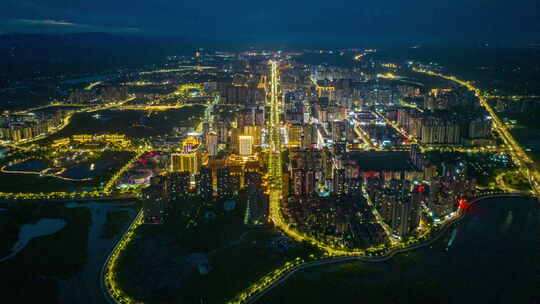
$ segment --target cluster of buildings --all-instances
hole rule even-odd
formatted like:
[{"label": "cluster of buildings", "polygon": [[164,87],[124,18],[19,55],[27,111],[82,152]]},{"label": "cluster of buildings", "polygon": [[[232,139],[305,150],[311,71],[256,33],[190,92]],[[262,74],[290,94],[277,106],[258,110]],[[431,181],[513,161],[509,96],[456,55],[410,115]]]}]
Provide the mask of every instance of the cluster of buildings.
[{"label": "cluster of buildings", "polygon": [[0,140],[9,141],[15,143],[31,139],[45,134],[62,125],[63,119],[68,114],[62,111],[58,111],[52,114],[36,114],[32,113],[26,114],[5,114],[0,117]]},{"label": "cluster of buildings", "polygon": [[[262,175],[252,171],[244,171],[245,167],[238,167],[236,163],[232,165],[225,161],[221,161],[210,155],[210,149],[204,148],[200,137],[194,134],[183,139],[178,152],[168,153],[163,166],[155,172],[150,180],[150,185],[142,190],[142,198],[144,203],[146,223],[161,223],[166,219],[169,202],[179,199],[185,199],[191,196],[200,196],[210,199],[216,198],[223,199],[232,199],[236,197],[242,185],[261,185],[252,180],[256,179],[262,179]],[[247,155],[252,153],[251,140],[241,142],[245,147],[240,149]],[[263,196],[262,191],[252,191],[250,197]],[[145,171],[138,170],[136,174],[144,175]],[[155,199],[161,194],[164,199]],[[261,202],[258,198],[254,202]]]},{"label": "cluster of buildings", "polygon": [[85,89],[81,89],[75,90],[67,97],[66,102],[73,104],[103,104],[112,102],[116,102],[120,100],[125,100],[128,96],[128,91],[127,87],[119,86],[106,86],[100,85],[93,88]]},{"label": "cluster of buildings", "polygon": [[458,209],[460,200],[473,197],[476,190],[476,182],[467,175],[466,163],[462,161],[458,162],[449,162],[433,163],[420,153],[418,146],[413,145],[407,158],[403,159],[408,164],[398,169],[394,163],[391,167],[383,166],[377,170],[370,169],[362,174],[366,191],[375,206],[387,225],[392,229],[392,233],[398,238],[404,238],[413,234],[420,225],[421,220],[426,223],[436,223],[454,214]]},{"label": "cluster of buildings", "polygon": [[[441,220],[457,211],[457,201],[474,194],[475,183],[466,177],[465,164],[433,164],[414,146],[402,145],[403,137],[389,125],[380,113],[393,120],[407,133],[417,138],[420,144],[445,145],[462,145],[490,139],[491,119],[474,111],[465,116],[454,108],[466,106],[472,98],[469,93],[454,88],[427,91],[417,86],[395,82],[365,70],[374,67],[372,62],[363,58],[362,69],[295,64],[293,60],[281,63],[279,118],[283,123],[280,129],[283,157],[283,212],[289,222],[298,229],[337,246],[360,247],[383,242],[386,235],[382,225],[388,226],[396,238],[413,236],[421,225]],[[268,53],[245,54],[229,62],[220,69],[221,75],[204,81],[205,93],[220,95],[219,103],[212,106],[210,117],[202,123],[202,134],[184,139],[179,152],[171,154],[168,172],[155,179],[142,193],[147,196],[149,223],[166,211],[160,200],[153,201],[152,194],[161,191],[170,191],[164,197],[170,200],[179,195],[199,195],[229,199],[235,197],[240,189],[246,189],[248,200],[246,224],[253,225],[267,222],[268,208],[267,182],[265,178],[267,151],[269,146],[267,122],[271,119],[265,91]],[[384,142],[401,145],[402,149],[385,149]],[[373,209],[382,216],[383,224],[374,215]],[[396,70],[398,65],[386,63],[386,67]],[[374,151],[360,147],[362,142]]]},{"label": "cluster of buildings", "polygon": [[83,146],[87,147],[91,146],[96,147],[110,146],[117,147],[127,147],[131,146],[131,140],[127,138],[125,134],[102,134],[98,135],[84,134],[74,135],[70,137],[54,140],[50,147],[57,148],[71,146]]},{"label": "cluster of buildings", "polygon": [[492,122],[490,117],[484,115],[482,116],[472,113],[465,114],[461,113],[456,113],[446,110],[434,112],[429,111],[421,112],[419,110],[407,108],[408,109],[400,109],[396,111],[398,125],[406,132],[416,138],[421,144],[450,145],[467,145],[484,144],[490,140]]}]

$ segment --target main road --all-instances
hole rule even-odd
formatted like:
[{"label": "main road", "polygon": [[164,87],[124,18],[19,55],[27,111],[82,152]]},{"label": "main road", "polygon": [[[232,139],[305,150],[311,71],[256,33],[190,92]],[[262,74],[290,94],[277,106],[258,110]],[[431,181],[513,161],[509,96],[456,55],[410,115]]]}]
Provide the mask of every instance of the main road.
[{"label": "main road", "polygon": [[514,138],[509,131],[505,123],[500,119],[495,111],[491,106],[488,101],[489,96],[476,87],[470,82],[464,81],[459,79],[454,76],[449,76],[422,69],[413,68],[414,71],[449,80],[466,87],[470,91],[474,92],[480,103],[492,118],[493,123],[493,127],[507,148],[511,156],[514,163],[522,174],[526,177],[531,185],[532,193],[538,198],[540,198],[540,173],[534,168],[534,163],[518,142]]},{"label": "main road", "polygon": [[322,249],[332,256],[341,255],[362,254],[366,252],[362,251],[350,251],[337,249],[333,248],[314,238],[292,229],[283,216],[281,209],[281,203],[283,196],[283,185],[281,147],[282,106],[282,98],[280,90],[279,61],[270,61],[270,82],[267,86],[267,104],[270,109],[269,119],[267,120],[268,138],[268,169],[267,173],[268,177],[269,203],[269,217],[275,226],[291,238],[300,242],[306,241],[317,247]]},{"label": "main road", "polygon": [[[280,274],[265,286],[245,299],[242,303],[247,304],[251,304],[255,303],[266,295],[270,291],[284,282],[296,273],[302,270],[315,267],[332,264],[336,264],[354,261],[373,263],[383,262],[389,260],[398,254],[415,250],[426,247],[431,245],[445,235],[447,228],[460,221],[464,218],[462,214],[460,216],[451,219],[443,224],[435,235],[427,240],[409,247],[397,248],[380,257],[352,256],[331,257],[304,263],[300,263],[291,267]],[[523,197],[523,194],[504,194],[502,195],[496,195],[481,197],[471,201],[471,205],[476,203],[481,200],[485,199],[501,197]]]}]

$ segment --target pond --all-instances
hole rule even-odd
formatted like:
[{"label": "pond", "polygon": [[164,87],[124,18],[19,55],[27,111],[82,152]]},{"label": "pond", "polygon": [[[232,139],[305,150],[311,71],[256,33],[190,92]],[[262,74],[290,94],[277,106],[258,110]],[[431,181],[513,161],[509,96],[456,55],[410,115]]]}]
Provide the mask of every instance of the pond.
[{"label": "pond", "polygon": [[81,179],[94,178],[101,175],[112,163],[108,162],[97,162],[93,163],[85,163],[77,165],[65,171],[61,176],[66,178],[77,179]]},{"label": "pond", "polygon": [[48,168],[48,166],[43,160],[37,159],[32,159],[10,166],[6,167],[5,170],[10,171],[32,172],[39,172],[43,170]]}]

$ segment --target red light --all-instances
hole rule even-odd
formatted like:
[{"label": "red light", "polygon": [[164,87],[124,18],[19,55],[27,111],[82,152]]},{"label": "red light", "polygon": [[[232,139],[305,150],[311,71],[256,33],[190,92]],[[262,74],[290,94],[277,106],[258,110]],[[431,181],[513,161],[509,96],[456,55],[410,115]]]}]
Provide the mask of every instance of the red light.
[{"label": "red light", "polygon": [[417,188],[417,190],[419,193],[423,193],[424,191],[424,186],[423,185],[419,185]]},{"label": "red light", "polygon": [[470,205],[466,199],[464,198],[459,198],[457,201],[458,205],[458,208],[462,210],[463,210],[467,209]]},{"label": "red light", "polygon": [[379,176],[379,173],[374,171],[367,171],[369,172],[365,172],[364,175],[365,178],[374,178]]}]

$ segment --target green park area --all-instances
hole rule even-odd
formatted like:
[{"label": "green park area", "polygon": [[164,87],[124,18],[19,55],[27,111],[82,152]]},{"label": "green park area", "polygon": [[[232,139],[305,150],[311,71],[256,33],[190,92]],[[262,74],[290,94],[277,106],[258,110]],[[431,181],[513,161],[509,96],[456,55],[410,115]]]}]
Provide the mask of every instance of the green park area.
[{"label": "green park area", "polygon": [[505,172],[502,178],[505,185],[508,187],[517,191],[525,192],[529,192],[531,189],[531,187],[528,181],[520,172],[516,171],[508,171],[506,172]]},{"label": "green park area", "polygon": [[18,151],[1,160],[2,173],[0,171],[0,192],[13,193],[40,193],[94,191],[100,189],[114,174],[118,170],[132,158],[135,153],[127,151],[96,151],[82,152],[66,151],[44,148],[25,151]]},{"label": "green park area", "polygon": [[132,218],[127,210],[120,210],[116,211],[109,211],[106,216],[106,220],[105,222],[100,236],[103,238],[112,238],[117,235],[124,230]]},{"label": "green park area", "polygon": [[132,298],[147,303],[223,303],[230,300],[261,277],[296,257],[306,257],[316,251],[313,247],[293,242],[271,228],[249,228],[243,224],[246,205],[245,193],[241,193],[238,197],[232,200],[216,200],[190,197],[170,202],[167,223],[160,225],[140,225],[136,231],[134,238],[120,256],[117,277],[119,287]]},{"label": "green park area", "polygon": [[204,114],[205,106],[195,105],[180,108],[161,111],[125,110],[117,110],[113,109],[94,112],[84,112],[75,114],[72,118],[70,124],[58,132],[36,143],[45,144],[58,139],[67,138],[74,135],[85,134],[124,134],[129,137],[134,138],[145,138],[153,136],[168,135],[172,133],[175,127],[193,127],[197,125]]},{"label": "green park area", "polygon": [[491,188],[489,189],[501,188],[497,184],[496,177],[501,174],[514,171],[515,167],[510,158],[507,154],[497,153],[475,153],[453,152],[431,151],[426,154],[427,159],[432,163],[436,164],[440,163],[451,164],[456,164],[462,162],[466,164],[466,173],[470,178],[474,178],[481,189]]},{"label": "green park area", "polygon": [[440,282],[431,280],[427,277],[412,281],[406,279],[417,274],[412,274],[417,261],[415,256],[408,254],[402,254],[388,262],[372,264],[361,262],[353,262],[313,268],[301,271],[290,278],[261,299],[261,303],[292,303],[296,302],[309,303],[402,303],[441,303],[440,299],[445,299],[448,292]]}]

